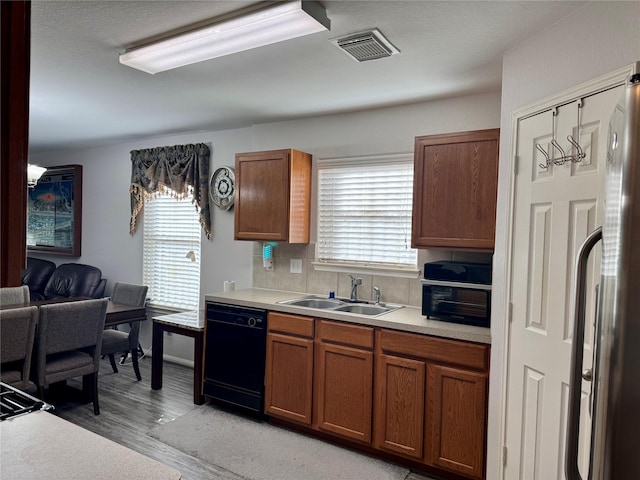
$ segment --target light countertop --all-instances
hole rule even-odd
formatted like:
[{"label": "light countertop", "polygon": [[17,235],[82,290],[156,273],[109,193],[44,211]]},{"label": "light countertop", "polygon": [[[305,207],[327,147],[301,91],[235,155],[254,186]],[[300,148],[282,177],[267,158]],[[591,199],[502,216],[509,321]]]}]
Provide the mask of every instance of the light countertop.
[{"label": "light countertop", "polygon": [[293,292],[255,288],[213,293],[205,295],[205,300],[218,303],[257,308],[274,311],[348,322],[358,324],[461,340],[487,344],[491,343],[490,329],[481,327],[465,325],[429,319],[422,315],[420,308],[408,306],[374,317],[365,315],[281,304],[277,302],[313,295],[307,293]]},{"label": "light countertop", "polygon": [[38,479],[67,480],[80,479],[105,480],[129,478],[139,480],[178,480],[182,477],[178,471],[159,462],[60,418],[51,413],[43,411],[37,411],[10,418],[0,423],[0,433],[1,459],[0,476],[4,479]]},{"label": "light countertop", "polygon": [[204,329],[204,317],[199,311],[186,311],[172,314],[156,315],[152,317],[154,322],[170,325],[179,326],[189,330],[194,330],[198,331]]}]

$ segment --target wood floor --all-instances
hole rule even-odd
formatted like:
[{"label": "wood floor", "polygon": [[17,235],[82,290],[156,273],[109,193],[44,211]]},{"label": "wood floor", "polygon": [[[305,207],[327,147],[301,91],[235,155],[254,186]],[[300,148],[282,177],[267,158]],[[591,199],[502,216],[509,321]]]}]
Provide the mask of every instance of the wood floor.
[{"label": "wood floor", "polygon": [[[57,415],[71,422],[172,467],[181,472],[183,480],[212,480],[221,479],[250,480],[213,465],[208,464],[175,449],[149,436],[148,432],[157,425],[168,422],[193,409],[208,407],[194,405],[192,395],[193,383],[193,369],[165,361],[163,372],[163,389],[154,391],[150,389],[151,367],[151,358],[143,358],[140,362],[140,368],[143,379],[138,383],[130,363],[119,367],[120,373],[114,375],[107,359],[101,361],[99,379],[99,388],[100,416],[94,416],[92,404],[83,402],[79,393],[81,382],[74,379],[68,382],[68,388],[58,392],[50,391],[46,400],[55,405]],[[430,480],[423,476],[412,473],[404,480]]]}]

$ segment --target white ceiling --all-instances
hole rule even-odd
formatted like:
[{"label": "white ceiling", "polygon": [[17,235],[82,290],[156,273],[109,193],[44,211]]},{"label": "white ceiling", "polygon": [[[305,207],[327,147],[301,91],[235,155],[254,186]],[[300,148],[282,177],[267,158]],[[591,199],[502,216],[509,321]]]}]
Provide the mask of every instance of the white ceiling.
[{"label": "white ceiling", "polygon": [[[323,1],[332,30],[152,75],[119,64],[118,53],[145,39],[256,3],[243,1],[32,1],[30,143],[32,152],[115,143],[152,135],[237,128],[255,124],[423,101],[432,99],[500,90],[503,53],[584,4],[576,1],[349,1]],[[358,63],[334,46],[328,39],[377,27],[402,53],[388,58]]]}]

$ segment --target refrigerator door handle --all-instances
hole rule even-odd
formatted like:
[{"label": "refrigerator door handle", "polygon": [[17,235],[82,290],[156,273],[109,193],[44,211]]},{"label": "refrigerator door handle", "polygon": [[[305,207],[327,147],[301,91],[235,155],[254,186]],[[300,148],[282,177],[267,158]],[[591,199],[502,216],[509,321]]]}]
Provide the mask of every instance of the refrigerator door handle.
[{"label": "refrigerator door handle", "polygon": [[578,467],[578,453],[580,418],[580,408],[582,373],[584,342],[586,302],[586,277],[589,254],[602,237],[602,228],[597,228],[585,240],[578,251],[575,273],[574,321],[569,398],[567,435],[566,442],[565,471],[567,480],[582,480]]}]

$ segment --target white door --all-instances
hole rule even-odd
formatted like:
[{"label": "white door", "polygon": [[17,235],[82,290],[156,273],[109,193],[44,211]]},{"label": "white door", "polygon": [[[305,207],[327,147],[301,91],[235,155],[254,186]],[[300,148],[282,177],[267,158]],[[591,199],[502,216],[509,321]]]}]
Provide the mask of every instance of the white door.
[{"label": "white door", "polygon": [[[564,479],[564,460],[573,322],[573,274],[576,254],[585,237],[602,224],[606,151],[609,119],[622,92],[621,86],[519,121],[518,128],[511,266],[511,286],[512,320],[509,331],[507,394],[505,479],[542,480]],[[590,383],[583,381],[580,454],[581,472],[588,470],[589,434]],[[567,139],[568,134],[578,140],[586,156],[581,162],[544,166],[546,159],[536,147],[537,143],[553,158],[561,157],[561,151],[550,144],[554,137],[566,155],[578,155]],[[587,319],[595,319],[595,289],[598,279],[600,250],[599,245],[592,254],[589,266]],[[590,320],[586,329],[584,351],[585,369],[592,363],[593,324]]]}]

